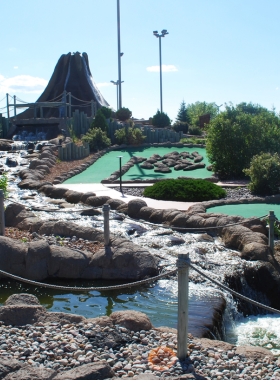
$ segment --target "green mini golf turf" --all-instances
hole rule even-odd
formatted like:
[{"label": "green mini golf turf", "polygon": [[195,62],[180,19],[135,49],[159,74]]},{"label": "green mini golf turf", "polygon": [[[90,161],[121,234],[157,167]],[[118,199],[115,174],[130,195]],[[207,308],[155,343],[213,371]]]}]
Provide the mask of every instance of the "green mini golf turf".
[{"label": "green mini golf turf", "polygon": [[205,211],[208,213],[223,213],[229,215],[238,215],[242,216],[246,218],[254,216],[259,217],[269,214],[269,210],[273,210],[278,219],[280,217],[280,204],[252,203],[254,204],[248,204],[228,205],[218,206],[210,208]]},{"label": "green mini golf turf", "polygon": [[203,148],[191,148],[183,147],[185,148],[167,147],[151,147],[149,148],[134,148],[116,151],[112,151],[106,154],[99,159],[91,166],[81,173],[65,181],[65,183],[71,184],[86,183],[99,183],[104,179],[110,176],[115,171],[119,169],[119,160],[118,156],[123,156],[122,161],[122,165],[128,162],[131,157],[138,156],[149,158],[152,154],[156,153],[162,156],[168,153],[175,151],[182,152],[187,151],[191,153],[196,151],[204,157],[202,162],[206,164],[205,168],[189,171],[176,171],[171,167],[172,173],[155,173],[154,170],[142,169],[139,165],[135,165],[126,173],[122,177],[123,180],[145,179],[160,178],[176,178],[180,176],[199,178],[205,178],[211,176],[212,172],[209,172],[206,168],[209,164],[206,155],[206,150]]}]

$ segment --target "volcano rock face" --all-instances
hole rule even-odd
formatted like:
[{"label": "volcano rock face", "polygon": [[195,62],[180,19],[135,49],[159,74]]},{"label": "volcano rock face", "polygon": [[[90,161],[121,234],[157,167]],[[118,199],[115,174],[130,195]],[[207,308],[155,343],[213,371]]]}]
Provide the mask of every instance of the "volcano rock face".
[{"label": "volcano rock face", "polygon": [[[109,105],[103,97],[96,85],[92,77],[89,65],[88,57],[87,53],[81,53],[77,52],[73,53],[63,54],[60,58],[54,70],[54,72],[45,90],[36,102],[45,102],[50,100],[68,102],[64,95],[61,95],[64,91],[71,92],[72,107],[72,111],[78,109],[84,112],[89,116],[91,116],[91,107],[90,103],[87,107],[79,107],[84,104],[76,99],[77,98],[85,102],[89,102],[92,100],[96,102],[97,108]],[[44,108],[44,118],[57,117],[65,117],[65,106],[61,107],[49,108]],[[34,109],[27,109],[27,110],[18,115],[18,119],[28,119],[34,117]]]}]

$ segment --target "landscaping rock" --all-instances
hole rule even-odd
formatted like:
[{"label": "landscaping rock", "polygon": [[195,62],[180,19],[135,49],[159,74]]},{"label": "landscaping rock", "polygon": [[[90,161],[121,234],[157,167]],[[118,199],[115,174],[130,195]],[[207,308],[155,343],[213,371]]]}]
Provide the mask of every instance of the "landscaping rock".
[{"label": "landscaping rock", "polygon": [[129,201],[127,205],[128,207],[128,215],[133,218],[138,218],[139,216],[139,212],[142,207],[147,207],[147,203],[142,199],[134,199],[130,201]]},{"label": "landscaping rock", "polygon": [[147,315],[138,311],[128,310],[126,311],[118,311],[114,312],[110,315],[110,319],[114,322],[113,323],[121,326],[133,331],[148,330],[152,329],[153,327],[152,323]]},{"label": "landscaping rock", "polygon": [[151,163],[146,161],[147,162],[145,162],[139,166],[142,168],[145,169],[153,169],[154,167],[155,166]]},{"label": "landscaping rock", "polygon": [[94,207],[98,207],[103,205],[110,199],[112,199],[108,196],[92,196],[87,198],[85,203],[89,205]]},{"label": "landscaping rock", "polygon": [[110,365],[105,362],[100,361],[98,362],[90,363],[79,366],[76,368],[66,371],[55,376],[52,380],[99,380],[111,378],[114,376],[114,372]]},{"label": "landscaping rock", "polygon": [[12,140],[0,139],[0,151],[8,151],[12,150],[12,145],[13,141]]},{"label": "landscaping rock", "polygon": [[85,203],[86,203],[86,201],[89,197],[93,197],[97,195],[93,192],[85,192],[87,193],[83,193],[82,198],[81,196],[80,202]]},{"label": "landscaping rock", "polygon": [[33,295],[29,294],[25,294],[24,293],[20,294],[13,294],[5,301],[4,306],[25,305],[39,305],[40,307],[40,303],[37,297]]},{"label": "landscaping rock", "polygon": [[141,219],[148,221],[150,217],[156,210],[154,208],[148,207],[143,207],[139,210],[138,214],[138,218]]},{"label": "landscaping rock", "polygon": [[7,157],[6,161],[6,165],[10,167],[16,167],[18,164],[17,160],[10,157]]},{"label": "landscaping rock", "polygon": [[5,380],[52,380],[54,379],[57,372],[49,368],[42,367],[42,368],[27,366],[22,368],[15,372],[13,372],[7,375],[4,379]]},{"label": "landscaping rock", "polygon": [[203,168],[205,168],[205,164],[203,163],[196,163],[198,164],[191,165],[183,169],[185,171],[189,171],[198,169]]},{"label": "landscaping rock", "polygon": [[105,203],[110,205],[111,210],[115,210],[120,206],[125,205],[127,204],[123,201],[118,199],[110,199],[106,201],[107,202]]},{"label": "landscaping rock", "polygon": [[156,167],[158,168],[154,169],[154,172],[159,173],[169,173],[173,171],[168,167],[167,166],[165,167],[159,166],[161,167]]},{"label": "landscaping rock", "polygon": [[75,204],[80,202],[78,201],[80,201],[83,194],[83,193],[75,191],[69,190],[64,194],[64,198],[68,201],[67,202]]},{"label": "landscaping rock", "polygon": [[50,197],[52,198],[59,199],[63,198],[66,193],[67,193],[68,189],[64,188],[56,187],[52,187],[52,189],[49,194]]}]

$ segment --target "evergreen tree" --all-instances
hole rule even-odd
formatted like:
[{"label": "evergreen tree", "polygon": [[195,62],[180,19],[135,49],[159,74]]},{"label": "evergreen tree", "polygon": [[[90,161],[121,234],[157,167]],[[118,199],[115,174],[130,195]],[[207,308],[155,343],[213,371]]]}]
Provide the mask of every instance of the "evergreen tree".
[{"label": "evergreen tree", "polygon": [[109,128],[104,115],[102,111],[102,109],[99,109],[96,114],[95,118],[94,118],[92,123],[91,124],[91,129],[94,129],[99,128],[103,131],[107,133]]},{"label": "evergreen tree", "polygon": [[176,120],[180,122],[185,122],[190,123],[190,117],[189,117],[187,109],[186,104],[183,100],[180,106]]}]

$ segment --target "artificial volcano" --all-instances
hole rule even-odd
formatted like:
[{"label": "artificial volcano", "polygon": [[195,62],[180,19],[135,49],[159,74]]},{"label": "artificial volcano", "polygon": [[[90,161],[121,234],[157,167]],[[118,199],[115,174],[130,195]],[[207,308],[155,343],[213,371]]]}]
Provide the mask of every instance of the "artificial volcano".
[{"label": "artificial volcano", "polygon": [[[71,92],[71,96],[72,112],[73,112],[77,109],[84,112],[89,116],[91,116],[91,104],[85,104],[92,100],[96,103],[97,109],[109,105],[100,92],[93,79],[90,71],[88,57],[87,53],[81,53],[77,52],[75,53],[63,54],[58,61],[51,78],[46,88],[36,102],[62,101],[63,102],[68,101],[68,96],[65,98],[64,92],[68,93]],[[57,117],[61,117],[65,116],[65,107],[60,107],[52,108],[44,107],[44,118]],[[34,117],[34,110],[30,108],[18,115],[18,119],[28,119]]]}]

